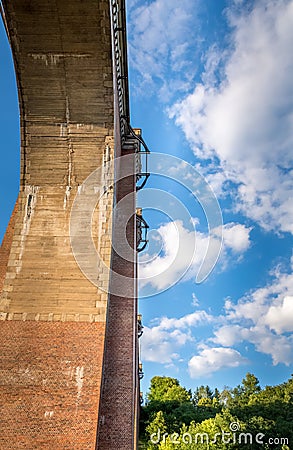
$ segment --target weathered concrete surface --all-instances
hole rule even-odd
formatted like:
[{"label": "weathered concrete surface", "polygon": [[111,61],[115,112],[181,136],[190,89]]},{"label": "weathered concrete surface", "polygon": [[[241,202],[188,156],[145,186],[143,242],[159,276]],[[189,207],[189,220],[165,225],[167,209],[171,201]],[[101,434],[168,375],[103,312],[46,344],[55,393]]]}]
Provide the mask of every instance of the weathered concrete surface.
[{"label": "weathered concrete surface", "polygon": [[[77,192],[78,187],[93,170],[102,165],[106,146],[113,141],[113,90],[109,6],[108,1],[31,1],[15,0],[3,3],[16,66],[21,110],[21,188],[18,211],[7,272],[0,303],[1,318],[31,318],[45,320],[60,320],[60,315],[66,320],[78,320],[77,314],[88,315],[88,320],[105,321],[106,295],[98,291],[81,273],[71,251],[69,235],[69,219],[72,202]],[[95,216],[105,216],[102,246],[106,262],[110,262],[111,209],[112,201],[111,193],[107,193],[109,209],[105,204],[99,205],[104,209]],[[113,144],[111,150],[113,156]]]}]

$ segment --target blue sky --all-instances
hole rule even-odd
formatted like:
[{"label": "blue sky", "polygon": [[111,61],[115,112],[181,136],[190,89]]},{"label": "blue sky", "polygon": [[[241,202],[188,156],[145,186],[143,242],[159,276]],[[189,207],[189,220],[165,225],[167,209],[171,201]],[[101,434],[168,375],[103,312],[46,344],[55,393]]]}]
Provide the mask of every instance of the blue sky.
[{"label": "blue sky", "polygon": [[[141,386],[145,392],[153,375],[175,376],[185,386],[192,389],[201,384],[208,384],[212,387],[236,386],[248,371],[255,373],[262,385],[279,383],[291,376],[293,360],[293,331],[292,218],[293,212],[292,191],[293,13],[293,1],[187,0],[153,0],[128,0],[128,41],[132,127],[142,127],[144,137],[152,152],[164,154],[152,164],[158,175],[153,175],[138,200],[150,227],[150,243],[140,260],[141,288],[140,310],[143,314],[144,332],[140,342],[145,375]],[[13,70],[2,26],[0,44],[1,57],[0,76],[1,120],[0,239],[3,234],[17,195],[19,174],[19,146],[18,113]],[[216,264],[213,270],[200,284],[196,282],[209,243],[210,247],[208,262]],[[218,219],[215,197],[219,203],[223,224]],[[217,254],[222,235],[223,239],[221,254]]]},{"label": "blue sky", "polygon": [[18,101],[16,91],[16,83],[14,69],[9,44],[7,40],[3,24],[0,19],[0,117],[0,132],[1,138],[0,143],[1,165],[1,174],[0,181],[1,185],[0,194],[0,241],[1,241],[7,225],[17,197],[19,188],[19,174],[20,144],[19,121],[19,114]]},{"label": "blue sky", "polygon": [[[175,156],[188,162],[188,171],[181,162],[171,164],[168,157],[160,174],[150,179],[147,185],[150,189],[149,198],[139,197],[139,203],[146,208],[145,215],[151,229],[149,247],[141,258],[140,273],[142,277],[140,309],[143,314],[145,329],[140,343],[145,375],[142,385],[145,391],[154,374],[177,377],[188,389],[203,384],[220,387],[237,385],[248,371],[255,373],[262,385],[279,383],[291,375],[293,358],[292,333],[293,329],[292,222],[292,143],[293,57],[293,1],[191,1],[159,0],[148,1],[128,0],[128,29],[132,126],[143,128],[143,135],[152,151]],[[195,283],[208,236],[207,221],[199,204],[196,189],[190,194],[190,182],[201,173],[213,189],[221,207],[223,219],[223,240],[222,251],[212,272],[202,283]],[[195,255],[190,256],[188,248],[192,248],[192,234],[196,240]],[[182,218],[182,203],[189,214],[190,221]],[[177,179],[173,183],[164,179],[164,173]],[[185,267],[188,274],[179,279]],[[156,211],[161,198],[161,212]],[[152,197],[156,210],[152,210]],[[148,297],[149,292],[159,294]]]}]

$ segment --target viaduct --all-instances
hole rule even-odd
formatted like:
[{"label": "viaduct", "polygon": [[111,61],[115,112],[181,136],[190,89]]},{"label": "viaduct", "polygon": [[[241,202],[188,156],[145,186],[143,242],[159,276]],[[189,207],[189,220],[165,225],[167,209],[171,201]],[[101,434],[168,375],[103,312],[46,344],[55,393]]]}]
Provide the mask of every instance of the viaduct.
[{"label": "viaduct", "polygon": [[[21,159],[20,192],[0,250],[0,446],[1,450],[31,449],[64,450],[132,450],[137,448],[137,429],[139,405],[139,380],[141,373],[138,351],[138,337],[141,333],[141,322],[137,312],[137,251],[145,246],[144,230],[147,226],[140,213],[136,213],[136,190],[143,186],[148,176],[143,162],[148,150],[139,131],[130,127],[129,109],[125,9],[124,0],[2,0],[1,13],[12,49],[18,86],[21,132]],[[94,173],[94,181],[84,182]]]}]

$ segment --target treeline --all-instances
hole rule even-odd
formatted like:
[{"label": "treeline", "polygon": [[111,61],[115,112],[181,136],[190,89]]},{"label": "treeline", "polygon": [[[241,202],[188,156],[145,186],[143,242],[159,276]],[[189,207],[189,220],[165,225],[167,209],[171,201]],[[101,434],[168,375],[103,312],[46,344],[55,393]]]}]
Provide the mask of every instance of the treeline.
[{"label": "treeline", "polygon": [[275,386],[267,386],[262,389],[257,378],[252,373],[247,373],[241,384],[234,388],[224,388],[221,392],[217,389],[213,390],[208,386],[200,386],[193,392],[182,387],[176,378],[154,376],[151,381],[150,387],[146,400],[146,405],[141,407],[140,424],[140,439],[139,448],[149,450],[157,449],[166,450],[197,449],[201,450],[236,449],[277,449],[288,450],[293,449],[293,378],[282,384]]}]

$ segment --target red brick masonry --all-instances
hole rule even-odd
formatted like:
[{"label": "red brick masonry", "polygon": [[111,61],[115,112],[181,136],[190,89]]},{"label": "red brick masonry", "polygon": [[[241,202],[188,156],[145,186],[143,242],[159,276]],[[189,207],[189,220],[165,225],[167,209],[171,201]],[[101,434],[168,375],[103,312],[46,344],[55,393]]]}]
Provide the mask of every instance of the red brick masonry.
[{"label": "red brick masonry", "polygon": [[[0,405],[0,450],[32,449],[62,450],[93,450],[95,446],[100,390],[105,323],[39,322],[3,321],[0,328],[0,386],[2,394]],[[5,438],[2,438],[5,426]]]}]

